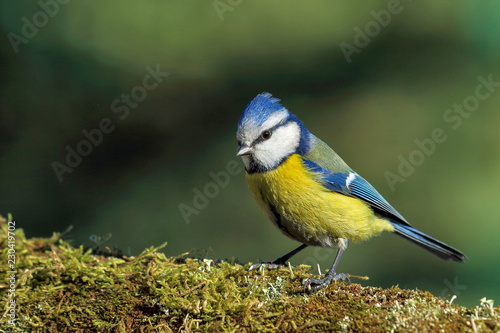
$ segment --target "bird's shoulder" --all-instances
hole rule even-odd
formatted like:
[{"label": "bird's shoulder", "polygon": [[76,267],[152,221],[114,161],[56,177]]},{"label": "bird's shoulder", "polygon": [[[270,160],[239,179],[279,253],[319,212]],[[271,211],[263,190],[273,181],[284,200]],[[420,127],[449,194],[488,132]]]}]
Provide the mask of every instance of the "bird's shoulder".
[{"label": "bird's shoulder", "polygon": [[324,142],[312,134],[310,134],[310,149],[308,153],[303,156],[304,160],[310,161],[316,164],[322,168],[333,172],[340,173],[348,173],[352,171],[352,170],[342,159],[337,153]]},{"label": "bird's shoulder", "polygon": [[394,209],[372,185],[362,177],[351,169],[329,146],[315,136],[310,152],[302,157],[304,166],[319,176],[324,187],[330,190],[363,200],[371,206],[384,214],[387,214],[403,224],[409,224],[402,215]]}]

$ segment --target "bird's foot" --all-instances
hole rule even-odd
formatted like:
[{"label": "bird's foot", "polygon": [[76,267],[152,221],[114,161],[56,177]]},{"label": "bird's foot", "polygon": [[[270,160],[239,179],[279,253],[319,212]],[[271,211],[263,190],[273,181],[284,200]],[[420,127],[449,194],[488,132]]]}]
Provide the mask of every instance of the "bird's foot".
[{"label": "bird's foot", "polygon": [[326,274],[323,278],[317,279],[311,278],[307,279],[304,283],[304,290],[310,292],[314,292],[326,287],[333,281],[341,280],[350,283],[350,279],[347,274],[343,273],[339,273],[334,275]]},{"label": "bird's foot", "polygon": [[276,261],[277,262],[266,262],[256,263],[252,264],[249,268],[249,271],[251,271],[258,268],[259,271],[261,271],[265,269],[276,269],[283,268],[285,265],[285,263]]}]

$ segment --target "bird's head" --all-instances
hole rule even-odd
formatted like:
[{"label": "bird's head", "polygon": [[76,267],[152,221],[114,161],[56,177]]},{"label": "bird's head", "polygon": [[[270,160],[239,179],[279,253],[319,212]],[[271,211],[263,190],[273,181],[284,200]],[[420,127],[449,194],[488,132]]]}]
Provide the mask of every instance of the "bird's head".
[{"label": "bird's head", "polygon": [[269,93],[264,92],[255,97],[247,106],[242,115],[238,124],[237,137],[239,147],[237,155],[242,157],[247,172],[262,172],[274,169],[278,166],[289,156],[296,153],[304,155],[309,151],[312,139],[310,134],[301,121],[292,114],[279,103],[279,99],[275,98]]}]

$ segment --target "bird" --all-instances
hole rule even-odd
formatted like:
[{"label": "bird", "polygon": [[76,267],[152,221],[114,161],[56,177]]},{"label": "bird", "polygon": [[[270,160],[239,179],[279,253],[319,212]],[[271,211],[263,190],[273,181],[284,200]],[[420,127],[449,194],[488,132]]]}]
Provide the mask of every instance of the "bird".
[{"label": "bird", "polygon": [[281,105],[280,100],[266,91],[255,97],[245,108],[239,120],[236,136],[238,146],[237,155],[242,158],[249,187],[258,204],[273,224],[286,236],[301,243],[299,247],[271,262],[257,263],[250,266],[250,270],[257,268],[280,268],[294,255],[310,246],[317,246],[325,248],[338,248],[332,267],[324,276],[318,279],[310,278],[304,281],[304,290],[315,291],[326,287],[333,281],[342,280],[350,283],[349,275],[342,273],[336,273],[337,266],[342,255],[350,242],[354,243],[364,241],[385,231],[392,232],[422,247],[442,259],[463,262],[467,257],[460,251],[415,229],[399,212],[390,205],[374,187],[346,164],[339,155],[325,143],[308,131],[303,122]]}]

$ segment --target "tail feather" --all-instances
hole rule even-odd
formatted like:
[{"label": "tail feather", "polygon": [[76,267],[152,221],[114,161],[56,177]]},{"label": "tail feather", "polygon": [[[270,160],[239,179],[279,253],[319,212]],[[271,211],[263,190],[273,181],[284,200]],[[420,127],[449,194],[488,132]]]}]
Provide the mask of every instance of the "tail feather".
[{"label": "tail feather", "polygon": [[458,262],[463,262],[467,257],[462,253],[456,249],[423,233],[416,229],[410,226],[401,224],[396,222],[392,222],[395,229],[394,232],[398,235],[420,246],[438,256],[443,259],[448,260],[452,260]]}]

